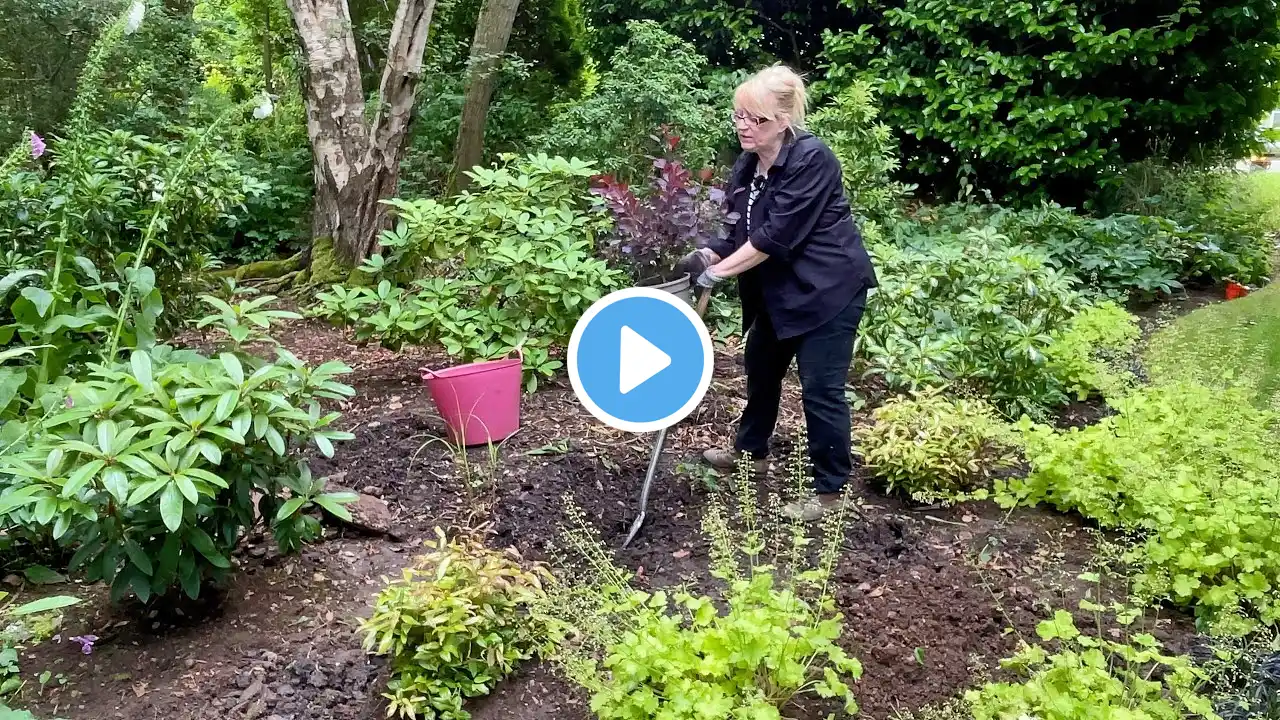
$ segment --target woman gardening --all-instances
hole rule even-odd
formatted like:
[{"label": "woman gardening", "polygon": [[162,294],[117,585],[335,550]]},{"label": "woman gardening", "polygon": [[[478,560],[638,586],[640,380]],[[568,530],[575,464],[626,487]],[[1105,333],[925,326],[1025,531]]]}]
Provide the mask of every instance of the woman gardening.
[{"label": "woman gardening", "polygon": [[776,65],[761,71],[737,88],[732,117],[743,152],[733,167],[726,192],[731,209],[738,217],[727,239],[713,242],[687,257],[685,267],[697,274],[697,283],[706,289],[736,276],[742,303],[748,397],[732,449],[709,449],[703,456],[713,467],[732,469],[743,454],[751,456],[759,472],[764,466],[779,410],[782,381],[794,357],[798,365],[816,495],[786,508],[787,515],[813,521],[835,506],[851,471],[851,420],[845,385],[868,290],[876,285],[876,277],[844,192],[839,161],[827,145],[804,129],[806,92],[803,80],[790,69]]}]

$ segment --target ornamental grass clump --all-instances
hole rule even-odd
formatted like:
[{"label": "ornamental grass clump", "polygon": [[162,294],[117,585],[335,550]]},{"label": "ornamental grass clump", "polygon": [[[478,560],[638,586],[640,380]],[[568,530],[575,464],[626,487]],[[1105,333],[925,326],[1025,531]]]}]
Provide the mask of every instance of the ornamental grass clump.
[{"label": "ornamental grass clump", "polygon": [[592,709],[601,720],[728,718],[778,719],[789,705],[808,694],[832,701],[846,713],[855,713],[858,706],[850,684],[861,676],[861,664],[839,646],[843,619],[835,610],[829,581],[841,544],[848,505],[827,513],[818,538],[811,538],[805,524],[782,516],[782,505],[808,492],[801,439],[789,467],[790,486],[761,496],[745,464],[733,478],[732,499],[714,497],[703,518],[703,531],[709,542],[714,594],[687,586],[666,590],[641,590],[631,575],[618,567],[571,500],[566,504],[570,524],[564,533],[566,578],[549,587],[545,613],[569,631],[555,657],[568,676],[590,692]]}]

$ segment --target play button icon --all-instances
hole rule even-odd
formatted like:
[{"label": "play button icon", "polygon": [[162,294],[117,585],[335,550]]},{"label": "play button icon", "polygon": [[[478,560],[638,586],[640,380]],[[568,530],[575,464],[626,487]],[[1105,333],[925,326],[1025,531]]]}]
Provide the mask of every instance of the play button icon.
[{"label": "play button icon", "polygon": [[709,332],[689,304],[669,293],[650,288],[631,288],[609,294],[592,305],[576,324],[569,344],[567,361],[571,383],[581,403],[600,421],[612,427],[631,432],[652,432],[678,423],[698,406],[710,383],[714,359]]},{"label": "play button icon", "polygon": [[625,395],[670,365],[672,358],[628,326],[623,326],[621,330],[619,376],[619,392]]}]

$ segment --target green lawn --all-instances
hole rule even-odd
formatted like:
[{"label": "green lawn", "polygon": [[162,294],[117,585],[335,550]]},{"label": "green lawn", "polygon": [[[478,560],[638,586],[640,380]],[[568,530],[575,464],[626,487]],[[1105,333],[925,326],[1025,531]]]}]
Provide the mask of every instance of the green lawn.
[{"label": "green lawn", "polygon": [[1256,404],[1280,410],[1280,281],[1239,299],[1203,307],[1178,319],[1153,335],[1144,353],[1144,360],[1153,381],[1188,379],[1217,387],[1231,381],[1241,383],[1253,391]]}]

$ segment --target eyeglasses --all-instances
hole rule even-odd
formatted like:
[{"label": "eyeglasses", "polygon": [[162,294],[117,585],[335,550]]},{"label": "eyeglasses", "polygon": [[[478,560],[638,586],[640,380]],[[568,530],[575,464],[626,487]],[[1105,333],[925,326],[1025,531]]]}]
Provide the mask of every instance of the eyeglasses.
[{"label": "eyeglasses", "polygon": [[753,126],[758,126],[770,121],[774,118],[760,117],[750,115],[744,112],[739,111],[733,113],[731,117],[734,125],[745,122]]}]

